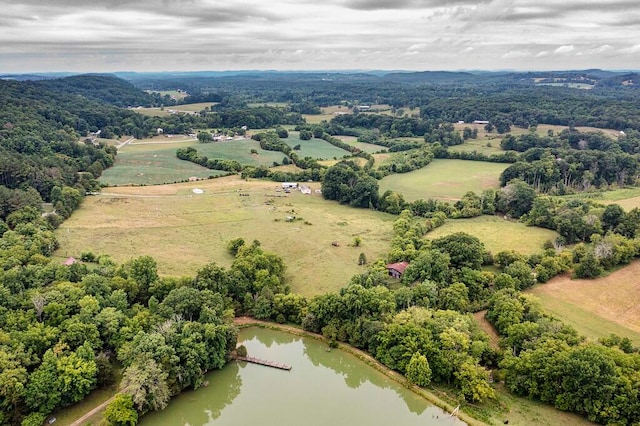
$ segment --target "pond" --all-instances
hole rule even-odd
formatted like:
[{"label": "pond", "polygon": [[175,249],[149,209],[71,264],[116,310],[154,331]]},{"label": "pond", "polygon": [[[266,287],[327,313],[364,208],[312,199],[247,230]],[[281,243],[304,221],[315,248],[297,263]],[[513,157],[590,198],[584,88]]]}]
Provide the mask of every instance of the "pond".
[{"label": "pond", "polygon": [[276,425],[280,426],[295,425],[452,425],[459,426],[465,424],[399,384],[352,355],[337,349],[329,350],[325,343],[309,338],[254,327],[241,330],[238,341],[246,346],[249,356],[291,365],[291,372],[263,366],[233,361],[221,370],[209,373],[206,379],[210,384],[195,391],[186,391],[172,399],[166,410],[146,414],[139,423],[143,426],[160,425],[182,426],[221,425]]}]

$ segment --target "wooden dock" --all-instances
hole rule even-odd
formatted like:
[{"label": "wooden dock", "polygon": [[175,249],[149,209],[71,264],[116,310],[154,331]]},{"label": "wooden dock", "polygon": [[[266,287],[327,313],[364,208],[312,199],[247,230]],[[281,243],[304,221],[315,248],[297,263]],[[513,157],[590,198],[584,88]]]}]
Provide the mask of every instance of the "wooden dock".
[{"label": "wooden dock", "polygon": [[236,356],[235,359],[251,363],[257,364],[288,371],[292,369],[292,367],[288,365],[281,363],[265,360],[260,359],[253,357],[248,356],[246,357]]}]

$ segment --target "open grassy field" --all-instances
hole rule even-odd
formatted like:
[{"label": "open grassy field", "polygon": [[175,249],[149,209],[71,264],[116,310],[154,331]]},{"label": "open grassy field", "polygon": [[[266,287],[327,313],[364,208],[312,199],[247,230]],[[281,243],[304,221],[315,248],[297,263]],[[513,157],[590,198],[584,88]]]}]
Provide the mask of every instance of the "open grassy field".
[{"label": "open grassy field", "polygon": [[173,90],[161,91],[157,91],[147,90],[147,92],[152,93],[158,93],[162,96],[164,96],[168,95],[173,99],[180,101],[188,96],[188,93],[183,91]]},{"label": "open grassy field", "polygon": [[637,278],[640,274],[640,261],[635,261],[631,265],[616,271],[605,277],[593,280],[572,279],[567,275],[557,277],[545,284],[534,287],[530,292],[540,298],[544,307],[561,319],[574,327],[581,333],[594,339],[614,333],[624,337],[629,337],[636,345],[640,345],[640,283]]},{"label": "open grassy field", "polygon": [[198,103],[179,105],[163,107],[139,108],[135,108],[134,110],[139,113],[144,115],[153,116],[167,116],[174,112],[191,113],[191,114],[200,112],[206,108],[210,108],[217,104],[214,102],[204,102],[202,103]]},{"label": "open grassy field", "polygon": [[[56,232],[61,246],[55,256],[79,256],[81,252],[90,250],[97,254],[110,254],[118,263],[143,255],[152,255],[157,261],[161,275],[194,275],[197,269],[212,261],[228,267],[233,259],[224,246],[229,240],[240,237],[250,242],[254,239],[260,240],[264,248],[282,256],[287,266],[287,278],[293,290],[308,296],[343,287],[354,274],[365,270],[357,263],[361,251],[371,261],[386,254],[392,234],[392,226],[395,216],[368,210],[352,208],[324,200],[320,194],[304,195],[296,191],[286,194],[275,191],[281,184],[261,181],[244,181],[236,176],[198,182],[150,187],[129,187],[106,189],[102,195],[86,198],[82,205]],[[350,247],[355,236],[362,238],[362,247]],[[203,189],[204,193],[198,196],[192,192],[193,187]],[[285,220],[288,215],[303,219],[290,222]],[[319,184],[312,184],[313,189],[319,188]],[[240,192],[250,196],[239,196]]]},{"label": "open grassy field", "polygon": [[378,152],[387,148],[377,145],[363,142],[359,142],[355,136],[338,136],[339,139],[348,144],[357,148],[358,148],[362,151],[372,153]]},{"label": "open grassy field", "polygon": [[[238,139],[238,140],[200,144],[195,147],[200,153],[210,158],[219,158],[231,160],[235,160],[244,165],[265,166],[272,166],[274,162],[281,163],[284,156],[283,152],[275,151],[267,151],[260,148],[259,142],[249,139]],[[259,154],[251,154],[252,149],[256,150]]]},{"label": "open grassy field", "polygon": [[216,176],[227,172],[211,170],[193,163],[176,158],[176,149],[197,144],[193,139],[186,140],[155,138],[145,143],[137,142],[128,144],[119,149],[114,166],[104,171],[99,180],[102,184],[110,186],[135,185],[154,185],[182,181],[193,176],[204,179],[210,176]]},{"label": "open grassy field", "polygon": [[299,132],[291,131],[287,139],[282,139],[286,144],[293,148],[295,146],[299,144],[301,149],[297,152],[299,156],[303,158],[307,156],[317,159],[324,159],[341,158],[346,155],[351,156],[350,152],[337,147],[321,139],[313,138],[309,140],[303,140],[299,138]]},{"label": "open grassy field", "polygon": [[464,232],[477,237],[484,243],[487,249],[494,253],[505,250],[513,250],[528,255],[542,250],[545,241],[554,239],[559,235],[554,231],[536,227],[530,227],[518,222],[506,220],[498,216],[490,216],[484,215],[476,218],[447,220],[444,225],[428,233],[427,238],[433,239],[458,232]]},{"label": "open grassy field", "polygon": [[461,198],[467,191],[473,191],[479,194],[487,188],[499,188],[499,175],[509,164],[505,164],[460,160],[437,159],[424,168],[407,173],[389,175],[380,181],[380,193],[391,190],[401,193],[407,201],[413,201],[420,198],[424,199],[433,198],[453,200]]},{"label": "open grassy field", "polygon": [[499,139],[490,140],[486,139],[469,139],[464,143],[460,145],[449,146],[449,151],[458,152],[468,152],[477,151],[477,152],[489,155],[504,152],[501,148]]},{"label": "open grassy field", "polygon": [[[496,140],[498,147],[500,140],[507,134],[498,134],[495,130],[488,134],[484,129],[484,125],[480,124],[464,123],[454,123],[453,125],[456,130],[462,132],[465,127],[478,130],[478,140]],[[618,130],[610,129],[601,129],[593,127],[583,126],[579,126],[575,128],[581,132],[602,132],[608,136],[615,139],[621,134]],[[569,128],[567,126],[539,124],[536,129],[536,133],[540,135],[547,135],[548,131],[552,130],[555,135]],[[524,129],[512,125],[509,134],[516,136],[523,134],[528,133],[530,129]]]}]

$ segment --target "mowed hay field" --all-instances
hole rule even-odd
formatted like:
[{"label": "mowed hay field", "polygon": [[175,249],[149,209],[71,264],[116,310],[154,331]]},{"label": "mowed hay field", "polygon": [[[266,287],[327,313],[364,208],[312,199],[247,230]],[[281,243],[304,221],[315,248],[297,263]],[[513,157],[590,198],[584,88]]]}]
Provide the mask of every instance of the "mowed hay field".
[{"label": "mowed hay field", "polygon": [[[227,241],[241,236],[246,241],[259,240],[264,248],[280,255],[287,265],[287,278],[294,291],[308,296],[342,288],[355,273],[364,272],[366,268],[358,265],[359,253],[364,253],[370,262],[388,253],[395,216],[369,210],[357,209],[324,200],[320,194],[304,195],[297,191],[287,194],[275,191],[282,186],[275,182],[243,181],[235,175],[207,181],[148,187],[105,188],[102,195],[86,198],[81,206],[56,232],[61,247],[55,254],[60,257],[78,256],[84,251],[111,255],[118,263],[143,255],[149,255],[157,259],[159,272],[164,275],[191,276],[206,263],[213,261],[228,267],[233,260],[226,248]],[[360,247],[350,246],[357,235],[363,240]],[[205,192],[198,196],[191,191],[198,187]],[[302,219],[287,223],[287,215]],[[319,184],[313,182],[312,189],[319,189]]]},{"label": "mowed hay field", "polygon": [[[271,167],[274,162],[281,163],[285,154],[278,151],[270,151],[264,150],[260,147],[259,142],[251,139],[239,139],[231,141],[215,142],[202,144],[198,143],[195,147],[201,155],[206,155],[209,159],[217,158],[237,161],[243,165],[264,166]],[[256,150],[258,154],[252,154],[250,150]]]},{"label": "mowed hay field", "polygon": [[432,198],[448,200],[459,199],[468,191],[473,191],[479,195],[484,189],[499,188],[499,176],[509,164],[501,164],[475,161],[440,159],[436,159],[427,166],[418,170],[407,173],[389,175],[380,181],[380,193],[391,190],[402,194],[407,201]]},{"label": "mowed hay field", "polygon": [[121,147],[118,152],[114,166],[105,170],[99,180],[103,184],[110,186],[135,185],[153,185],[183,181],[193,176],[203,179],[212,176],[220,175],[227,172],[211,170],[193,163],[176,158],[176,149],[199,144],[191,138],[179,138],[173,139],[155,138],[144,142],[134,142]]},{"label": "mowed hay field", "polygon": [[282,139],[288,146],[292,148],[297,145],[300,145],[300,150],[293,151],[303,158],[308,156],[317,159],[324,159],[341,158],[347,155],[352,155],[350,152],[337,147],[321,139],[314,138],[307,140],[303,140],[299,138],[299,132],[291,131],[288,138]]},{"label": "mowed hay field", "polygon": [[640,282],[638,278],[640,274],[640,261],[636,261],[629,265],[616,271],[605,277],[593,280],[573,279],[566,275],[554,278],[547,283],[535,287],[528,291],[540,298],[544,308],[574,327],[582,334],[594,339],[615,333],[621,336],[630,338],[636,346],[640,344]]},{"label": "mowed hay field", "polygon": [[543,250],[543,244],[548,240],[554,240],[559,235],[554,231],[537,227],[530,227],[518,222],[506,220],[498,216],[490,216],[484,215],[476,218],[446,220],[444,225],[428,233],[426,237],[430,239],[435,239],[458,232],[464,232],[477,237],[484,243],[486,248],[494,254],[506,250],[513,250],[526,255],[532,254]]}]

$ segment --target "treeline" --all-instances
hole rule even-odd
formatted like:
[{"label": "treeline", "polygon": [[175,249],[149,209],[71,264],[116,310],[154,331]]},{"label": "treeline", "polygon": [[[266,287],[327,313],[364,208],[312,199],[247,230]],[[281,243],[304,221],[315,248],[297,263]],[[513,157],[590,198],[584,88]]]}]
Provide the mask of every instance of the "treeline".
[{"label": "treeline", "polygon": [[500,183],[503,187],[509,181],[516,178],[521,179],[535,187],[537,191],[557,194],[561,195],[578,191],[584,191],[594,188],[607,187],[611,185],[622,186],[636,184],[640,170],[637,157],[618,150],[603,151],[591,150],[580,150],[548,148],[532,148],[521,154],[516,162],[503,171],[500,177]]},{"label": "treeline", "polygon": [[232,322],[234,314],[252,314],[259,317],[264,305],[275,297],[287,306],[300,297],[289,295],[284,279],[285,265],[278,256],[262,250],[258,242],[246,244],[240,239],[229,243],[235,259],[228,271],[212,263],[201,268],[193,278],[158,277],[156,261],[146,255],[118,266],[106,256],[83,253],[82,258],[93,265],[78,263],[67,266],[47,259],[56,243],[48,226],[39,217],[17,225],[2,236],[3,250],[0,254],[0,370],[0,423],[5,424],[40,425],[52,411],[79,401],[95,388],[113,383],[116,378],[116,368],[124,367],[120,388],[123,393],[109,406],[105,417],[112,424],[136,424],[139,413],[164,408],[172,396],[187,388],[195,389],[203,384],[205,372],[225,365],[236,345],[237,331]]},{"label": "treeline", "polygon": [[528,397],[552,405],[560,410],[576,412],[599,424],[636,424],[640,418],[640,405],[638,397],[640,386],[640,356],[633,348],[628,339],[614,336],[597,343],[585,342],[570,328],[544,314],[537,302],[510,289],[505,289],[496,292],[491,298],[487,316],[501,336],[500,344],[504,351],[504,357],[500,363],[501,373],[509,390],[517,395]]}]

